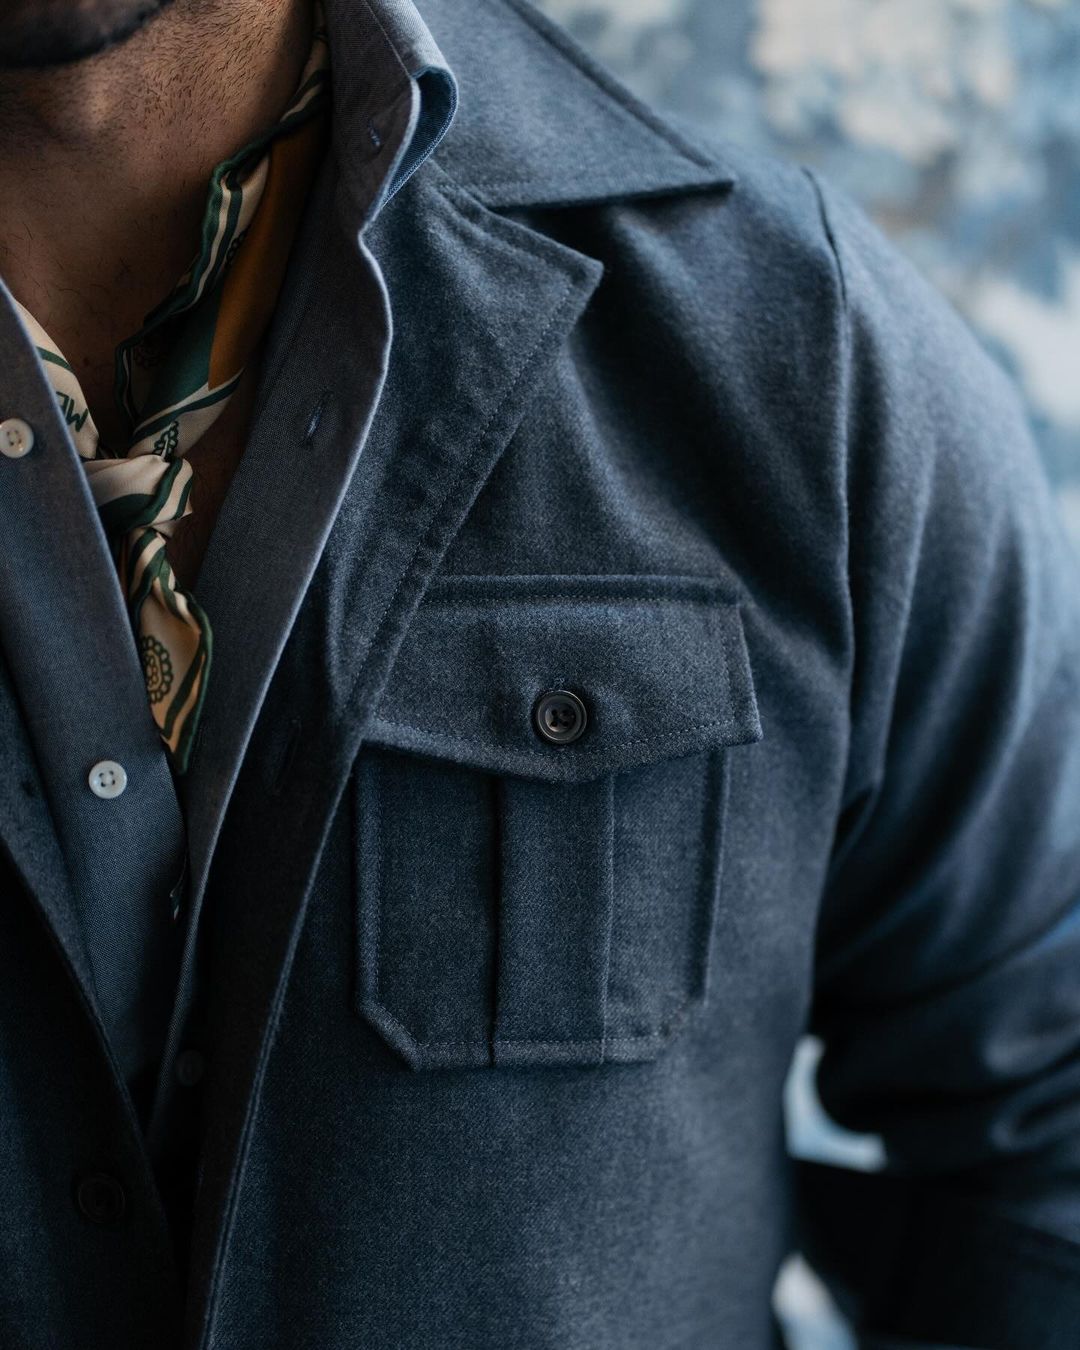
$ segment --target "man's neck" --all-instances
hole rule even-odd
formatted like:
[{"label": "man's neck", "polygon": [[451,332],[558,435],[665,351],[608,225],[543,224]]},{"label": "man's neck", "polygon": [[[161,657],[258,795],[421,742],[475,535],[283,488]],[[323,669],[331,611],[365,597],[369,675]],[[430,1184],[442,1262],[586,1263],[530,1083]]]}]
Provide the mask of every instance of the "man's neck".
[{"label": "man's neck", "polygon": [[0,94],[0,273],[16,298],[34,315],[77,369],[101,435],[110,441],[112,353],[182,274],[196,252],[210,171],[274,122],[292,97],[311,46],[311,0],[179,0],[126,43],[77,65],[50,70],[5,73]]}]

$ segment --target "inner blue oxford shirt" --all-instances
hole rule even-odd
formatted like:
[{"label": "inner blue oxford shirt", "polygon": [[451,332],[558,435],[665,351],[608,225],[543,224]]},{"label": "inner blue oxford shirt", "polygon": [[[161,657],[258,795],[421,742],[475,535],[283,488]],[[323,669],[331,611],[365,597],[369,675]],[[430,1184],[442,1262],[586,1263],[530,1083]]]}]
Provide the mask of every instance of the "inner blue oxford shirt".
[{"label": "inner blue oxford shirt", "polygon": [[[201,897],[214,846],[252,727],[350,479],[360,447],[325,435],[315,456],[309,447],[323,404],[312,407],[305,444],[275,434],[270,395],[303,297],[311,218],[336,209],[358,238],[442,139],[456,114],[457,82],[410,0],[368,0],[376,23],[361,32],[334,10],[328,16],[333,101],[332,145],[316,182],[266,344],[247,447],[231,482],[193,590],[212,623],[215,649],[200,734],[187,776],[174,778],[150,712],[139,657],[116,570],[80,461],[43,367],[0,278],[0,420],[18,417],[34,429],[35,447],[23,458],[0,458],[0,645],[16,691],[69,874],[99,1005],[119,1066],[137,1098],[148,1089],[171,1015],[182,1021],[189,964],[180,972],[183,920]],[[391,341],[390,307],[370,315],[371,406],[378,401]],[[126,790],[109,800],[94,794],[88,775],[99,760],[117,760],[127,773]],[[348,183],[348,193],[333,201],[334,158]],[[362,245],[358,263],[370,266],[385,297],[379,266]],[[259,604],[250,600],[258,569]]]}]

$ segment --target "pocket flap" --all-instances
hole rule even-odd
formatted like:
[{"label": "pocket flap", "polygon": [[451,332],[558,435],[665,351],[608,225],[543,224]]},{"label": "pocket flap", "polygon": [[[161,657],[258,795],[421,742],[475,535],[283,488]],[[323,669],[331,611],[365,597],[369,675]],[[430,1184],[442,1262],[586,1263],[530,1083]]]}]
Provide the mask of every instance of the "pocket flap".
[{"label": "pocket flap", "polygon": [[[431,586],[412,621],[367,734],[369,742],[466,764],[492,772],[555,782],[586,781],[606,773],[710,748],[758,741],[762,733],[739,605],[728,584],[707,578],[672,576],[458,576],[441,577]],[[539,697],[557,689],[576,694],[586,709],[585,730],[574,740],[562,744],[545,741],[533,717]]]}]

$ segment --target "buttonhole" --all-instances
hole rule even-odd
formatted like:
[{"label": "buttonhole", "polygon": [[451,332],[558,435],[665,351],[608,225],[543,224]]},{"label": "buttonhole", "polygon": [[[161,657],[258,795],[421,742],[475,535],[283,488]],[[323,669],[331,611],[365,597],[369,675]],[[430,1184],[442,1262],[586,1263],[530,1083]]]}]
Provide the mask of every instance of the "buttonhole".
[{"label": "buttonhole", "polygon": [[301,723],[299,719],[292,719],[288,738],[280,758],[270,791],[272,796],[279,796],[284,789],[289,776],[296,751],[300,739]]},{"label": "buttonhole", "polygon": [[322,392],[318,402],[311,415],[305,433],[302,444],[302,448],[308,447],[311,443],[321,422],[325,408],[330,398],[330,391],[326,390]]}]

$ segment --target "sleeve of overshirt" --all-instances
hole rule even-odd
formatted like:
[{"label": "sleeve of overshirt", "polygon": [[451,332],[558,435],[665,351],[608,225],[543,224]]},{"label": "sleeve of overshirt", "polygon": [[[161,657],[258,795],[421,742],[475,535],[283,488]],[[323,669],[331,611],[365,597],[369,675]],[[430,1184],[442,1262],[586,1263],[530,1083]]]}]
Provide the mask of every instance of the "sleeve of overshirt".
[{"label": "sleeve of overshirt", "polygon": [[845,308],[842,417],[847,450],[848,581],[855,653],[845,787],[819,923],[811,1029],[825,1044],[817,1079],[823,1103],[838,1123],[883,1138],[887,1170],[876,1177],[804,1163],[799,1179],[803,1247],[839,1293],[866,1347],[908,1345],[1033,1350],[1080,1348],[1080,563],[1053,495],[1015,384],[952,305],[903,257],[846,192],[809,170],[834,254]]}]

